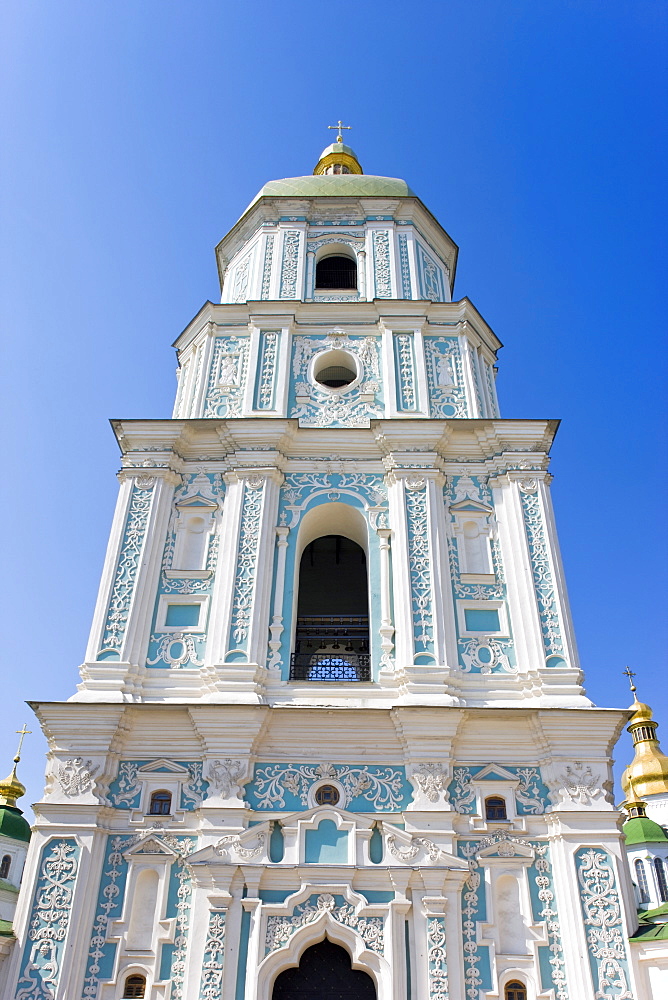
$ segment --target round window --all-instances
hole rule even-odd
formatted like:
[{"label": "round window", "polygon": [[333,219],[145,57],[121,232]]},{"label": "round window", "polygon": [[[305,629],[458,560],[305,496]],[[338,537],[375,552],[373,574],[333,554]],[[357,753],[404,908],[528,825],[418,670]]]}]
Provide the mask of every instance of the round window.
[{"label": "round window", "polygon": [[339,802],[340,796],[338,789],[332,785],[328,784],[324,784],[317,788],[314,796],[315,800],[318,805],[335,805]]},{"label": "round window", "polygon": [[315,359],[313,371],[313,377],[318,384],[330,389],[339,389],[344,388],[354,382],[358,377],[356,360],[350,353],[340,350],[332,350],[324,353]]}]

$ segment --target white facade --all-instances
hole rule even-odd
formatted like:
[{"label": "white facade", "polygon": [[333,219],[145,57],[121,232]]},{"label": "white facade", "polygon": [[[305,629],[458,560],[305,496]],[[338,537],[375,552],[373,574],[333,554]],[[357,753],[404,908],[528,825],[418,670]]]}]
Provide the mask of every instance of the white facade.
[{"label": "white facade", "polygon": [[[120,492],[80,686],[69,702],[34,705],[50,743],[46,793],[39,804],[16,931],[19,941],[3,971],[7,998],[121,998],[129,977],[144,977],[147,998],[269,1000],[280,975],[325,937],[346,949],[354,968],[369,974],[378,1000],[496,1000],[520,982],[529,1000],[644,999],[635,987],[627,940],[636,910],[612,795],[611,753],[626,713],[592,706],[582,687],[550,500],[549,453],[555,421],[500,419],[494,384],[498,340],[468,299],[451,302],[456,246],[409,189],[375,177],[301,178],[268,186],[218,248],[223,302],[206,305],[178,339],[179,383],[173,419],[115,421],[122,457]],[[310,544],[332,535],[359,546],[368,570],[366,652],[314,653],[300,674],[300,560]],[[317,268],[325,247],[357,263],[357,289],[317,291]],[[344,385],[326,385],[322,372],[349,372]]]}]

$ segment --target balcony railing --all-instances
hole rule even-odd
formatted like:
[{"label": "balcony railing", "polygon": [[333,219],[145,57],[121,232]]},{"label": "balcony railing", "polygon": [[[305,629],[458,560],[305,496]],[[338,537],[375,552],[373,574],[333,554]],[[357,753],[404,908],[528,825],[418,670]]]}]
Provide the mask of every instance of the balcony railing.
[{"label": "balcony railing", "polygon": [[369,654],[344,653],[340,655],[329,653],[302,654],[295,653],[291,655],[290,674],[290,680],[311,681],[333,681],[344,682],[369,681],[371,678]]},{"label": "balcony railing", "polygon": [[371,677],[369,646],[369,616],[340,616],[302,616],[298,617],[295,641],[295,651],[291,656],[290,679],[304,681],[335,681],[342,682],[369,681]]}]

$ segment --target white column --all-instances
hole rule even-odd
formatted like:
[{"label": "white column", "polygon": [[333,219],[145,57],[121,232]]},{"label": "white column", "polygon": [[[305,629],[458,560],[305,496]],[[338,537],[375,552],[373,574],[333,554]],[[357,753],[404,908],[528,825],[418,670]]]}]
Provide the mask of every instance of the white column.
[{"label": "white column", "polygon": [[288,545],[288,535],[290,529],[286,526],[279,526],[275,528],[276,538],[276,570],[272,619],[269,629],[270,633],[269,647],[270,651],[270,658],[266,667],[271,670],[280,670],[280,656],[281,636],[284,629],[282,612],[283,608],[283,600],[285,585],[285,568]]},{"label": "white column", "polygon": [[358,290],[360,300],[366,300],[367,296],[367,285],[366,262],[366,250],[360,250],[357,255],[358,277]]},{"label": "white column", "polygon": [[306,256],[306,285],[305,296],[307,301],[312,301],[314,296],[315,276],[315,252],[309,249]]},{"label": "white column", "polygon": [[108,544],[85,658],[88,663],[96,661],[101,645],[109,602],[124,534],[133,481],[129,476],[123,475],[120,480],[120,486]]},{"label": "white column", "polygon": [[470,344],[465,334],[460,334],[458,338],[462,360],[462,365],[469,415],[474,418],[479,418],[483,416],[481,412],[476,391],[476,374]]},{"label": "white column", "polygon": [[377,533],[380,540],[380,586],[381,608],[381,624],[380,629],[382,654],[381,659],[381,668],[392,669],[392,658],[394,627],[392,621],[390,582],[390,548],[391,528],[378,528]]},{"label": "white column", "polygon": [[181,477],[173,472],[153,469],[148,471],[155,481],[153,489],[154,496],[146,532],[140,567],[136,578],[132,604],[129,613],[124,648],[120,659],[143,665],[147,652],[156,596],[158,588],[163,554],[175,488],[181,481]]},{"label": "white column", "polygon": [[264,479],[261,521],[256,553],[256,563],[248,649],[250,662],[265,666],[267,662],[268,650],[270,605],[271,599],[275,528],[278,511],[280,485],[284,479],[282,473],[275,469],[263,473]]},{"label": "white column", "polygon": [[393,581],[395,616],[395,642],[397,666],[402,670],[413,663],[413,637],[411,583],[409,564],[408,541],[403,478],[392,472],[387,480],[390,521],[393,527]]}]

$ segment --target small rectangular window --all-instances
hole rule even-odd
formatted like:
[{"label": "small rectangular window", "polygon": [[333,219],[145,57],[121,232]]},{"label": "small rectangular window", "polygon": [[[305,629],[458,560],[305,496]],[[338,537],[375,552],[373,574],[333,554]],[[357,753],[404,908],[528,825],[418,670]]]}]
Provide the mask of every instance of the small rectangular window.
[{"label": "small rectangular window", "polygon": [[500,632],[500,627],[499,611],[495,609],[464,609],[466,631],[493,632]]},{"label": "small rectangular window", "polygon": [[167,606],[165,622],[165,626],[176,627],[191,627],[199,625],[200,608],[201,604],[171,604]]}]

